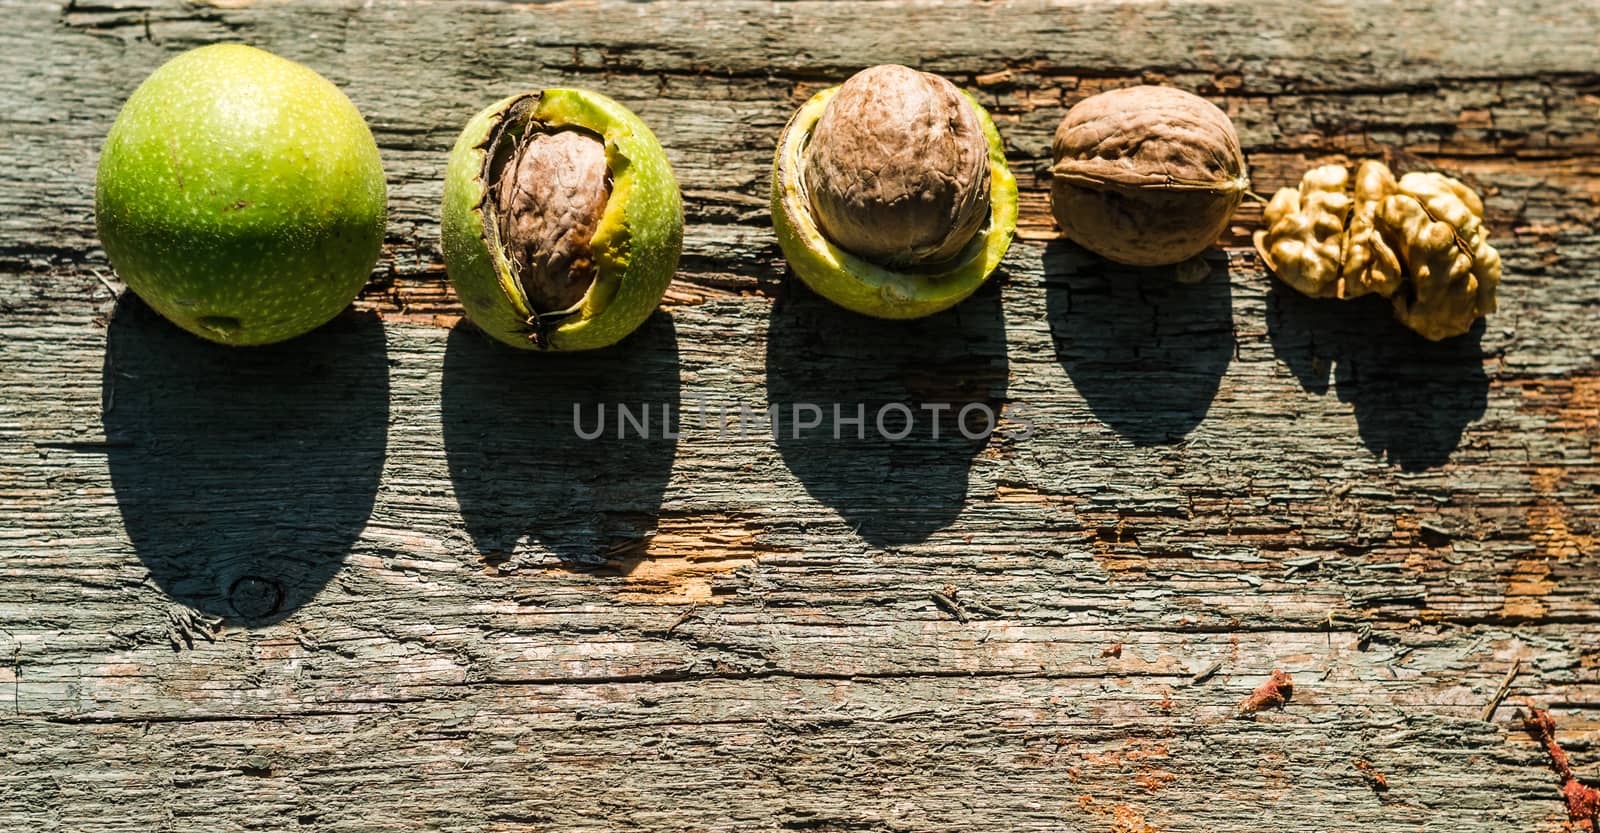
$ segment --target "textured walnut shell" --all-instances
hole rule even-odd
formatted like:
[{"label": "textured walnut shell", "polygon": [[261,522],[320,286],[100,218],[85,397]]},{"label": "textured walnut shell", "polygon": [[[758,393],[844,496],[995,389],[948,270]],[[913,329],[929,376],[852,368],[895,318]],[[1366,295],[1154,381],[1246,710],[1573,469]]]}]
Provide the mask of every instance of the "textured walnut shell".
[{"label": "textured walnut shell", "polygon": [[890,266],[947,261],[962,250],[988,218],[990,178],[988,144],[974,105],[959,89],[942,77],[897,65],[880,65],[861,71],[846,81],[827,104],[806,148],[803,177],[818,224],[833,243],[867,259]]},{"label": "textured walnut shell", "polygon": [[569,129],[552,132],[532,130],[525,133],[500,171],[493,187],[501,243],[534,311],[542,314],[567,310],[582,299],[594,277],[593,254],[590,243],[603,215],[609,191],[604,141],[584,131]]},{"label": "textured walnut shell", "polygon": [[1054,136],[1051,200],[1053,215],[1067,237],[1079,245],[1115,262],[1144,266],[1179,263],[1201,253],[1218,239],[1249,186],[1243,154],[1233,124],[1221,110],[1198,96],[1168,87],[1141,86],[1104,92],[1077,103],[1064,117]]},{"label": "textured walnut shell", "polygon": [[1269,227],[1254,234],[1256,249],[1278,277],[1307,296],[1347,299],[1370,293],[1390,298],[1400,322],[1432,341],[1467,333],[1476,319],[1493,311],[1501,269],[1499,254],[1488,244],[1480,197],[1463,183],[1439,173],[1411,172],[1396,181],[1387,164],[1370,160],[1360,164],[1353,185],[1343,165],[1320,166],[1305,174],[1299,187],[1279,189],[1264,212]]}]

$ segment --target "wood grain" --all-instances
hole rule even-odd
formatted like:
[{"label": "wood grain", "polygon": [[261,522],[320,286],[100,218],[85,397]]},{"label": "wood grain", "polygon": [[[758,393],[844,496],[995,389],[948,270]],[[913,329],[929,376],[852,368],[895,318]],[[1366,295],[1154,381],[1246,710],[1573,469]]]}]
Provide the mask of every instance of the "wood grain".
[{"label": "wood grain", "polygon": [[[1600,10],[1590,4],[1182,3],[270,3],[2,2],[0,11],[0,680],[0,829],[49,831],[970,830],[1560,830],[1566,819],[1558,785],[1513,712],[1526,700],[1551,709],[1579,780],[1600,778],[1600,330]],[[93,236],[93,174],[100,140],[137,81],[180,49],[240,39],[307,63],[348,90],[379,138],[392,191],[386,253],[356,308],[314,335],[271,349],[229,352],[186,337],[125,296]],[[1431,346],[1391,322],[1381,305],[1308,301],[1272,282],[1246,246],[1260,209],[1243,208],[1200,285],[1104,264],[1055,237],[1043,188],[1050,132],[1066,106],[1098,90],[1142,81],[1176,84],[1216,100],[1236,121],[1260,193],[1294,181],[1308,164],[1404,148],[1478,185],[1506,268],[1500,311],[1469,337]],[[513,356],[459,323],[439,257],[436,210],[446,150],[471,112],[510,91],[584,85],[615,95],[656,128],[681,181],[688,213],[684,262],[665,309],[620,348],[583,356]],[[996,118],[1023,188],[1023,228],[997,282],[954,311],[919,322],[888,324],[845,315],[788,281],[765,211],[772,143],[791,109],[817,88],[885,60],[936,70],[977,91]],[[1002,430],[978,443],[925,419],[899,444],[792,432],[794,403],[1003,407]],[[651,407],[652,438],[576,439],[571,409]],[[1294,676],[1285,708],[1238,719],[1237,705],[1278,668]],[[779,436],[731,417],[779,406]],[[1517,661],[1521,669],[1491,723],[1479,717]],[[659,432],[661,405],[673,412],[676,439]]]}]

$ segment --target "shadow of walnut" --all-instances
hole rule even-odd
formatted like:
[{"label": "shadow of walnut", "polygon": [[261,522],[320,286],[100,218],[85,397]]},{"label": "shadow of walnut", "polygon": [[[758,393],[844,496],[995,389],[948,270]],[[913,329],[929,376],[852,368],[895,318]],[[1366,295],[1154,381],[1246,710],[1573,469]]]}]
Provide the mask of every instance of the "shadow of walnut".
[{"label": "shadow of walnut", "polygon": [[[663,409],[670,410],[673,430],[679,428],[679,361],[673,319],[659,311],[620,344],[592,352],[530,353],[495,343],[465,320],[450,332],[444,359],[441,406],[449,471],[465,526],[478,552],[495,564],[542,550],[556,556],[568,567],[605,567],[610,548],[653,533],[678,442],[663,431]],[[643,430],[618,411],[620,407],[643,424]],[[593,440],[579,436],[580,426],[586,434],[602,429]]]},{"label": "shadow of walnut", "polygon": [[385,335],[377,316],[347,314],[309,334],[281,344],[249,348],[226,347],[201,340],[165,322],[129,292],[124,294],[110,321],[102,377],[103,411],[110,475],[127,534],[156,584],[174,599],[209,615],[256,626],[284,618],[313,597],[333,576],[368,521],[378,487],[386,446],[389,392]]},{"label": "shadow of walnut", "polygon": [[[878,547],[918,543],[953,521],[964,506],[971,462],[988,440],[964,437],[956,421],[963,406],[982,404],[998,417],[1006,395],[1008,376],[1005,333],[998,287],[1005,277],[998,273],[975,295],[948,311],[913,321],[882,320],[855,314],[831,304],[792,278],[771,312],[768,325],[766,363],[769,404],[780,408],[776,444],[786,464],[813,498],[837,511],[868,542]],[[909,406],[913,416],[910,433],[900,440],[881,437],[876,418],[880,408],[893,402]],[[795,403],[818,405],[823,411],[821,426],[799,429],[792,410]],[[885,414],[884,427],[892,436],[905,430],[904,412],[890,411]],[[833,405],[838,404],[843,418],[853,419],[863,405],[863,428],[834,423]],[[968,433],[981,434],[987,423],[982,410],[968,413]],[[922,405],[950,404],[937,418]]]},{"label": "shadow of walnut", "polygon": [[1173,267],[1134,268],[1103,260],[1066,241],[1051,242],[1044,254],[1047,313],[1058,359],[1093,415],[1136,446],[1177,444],[1205,418],[1235,349],[1231,288],[1227,273],[1215,270],[1197,284],[1176,281]]},{"label": "shadow of walnut", "polygon": [[1442,465],[1456,448],[1467,425],[1484,415],[1489,387],[1480,340],[1486,324],[1481,318],[1467,334],[1437,342],[1428,341],[1394,320],[1389,302],[1373,295],[1348,301],[1310,298],[1275,282],[1267,296],[1268,333],[1275,355],[1286,364],[1306,391],[1321,395],[1333,387],[1339,400],[1352,404],[1363,446],[1405,470],[1422,470]]}]

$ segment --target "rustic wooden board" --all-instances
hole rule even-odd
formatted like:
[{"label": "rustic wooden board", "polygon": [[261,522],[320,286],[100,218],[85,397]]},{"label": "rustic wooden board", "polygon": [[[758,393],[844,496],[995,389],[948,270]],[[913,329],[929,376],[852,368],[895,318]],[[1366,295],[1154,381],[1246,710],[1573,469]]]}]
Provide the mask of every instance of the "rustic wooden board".
[{"label": "rustic wooden board", "polygon": [[[1580,778],[1600,779],[1600,64],[1600,7],[1585,3],[1457,4],[1103,3],[217,4],[0,2],[0,641],[0,829],[53,831],[750,830],[1560,830],[1566,815],[1553,774],[1512,713],[1523,700],[1551,707]],[[124,298],[93,236],[92,180],[100,139],[137,81],[177,51],[217,40],[244,40],[308,63],[344,87],[375,128],[392,188],[387,253],[357,308],[316,334],[280,347],[234,352],[196,342]],[[1106,265],[1054,237],[1042,184],[1050,131],[1066,106],[1092,92],[1145,79],[1209,95],[1236,119],[1260,192],[1292,182],[1309,163],[1402,147],[1479,184],[1506,267],[1501,310],[1469,337],[1429,346],[1390,322],[1381,306],[1310,302],[1274,284],[1244,245],[1260,209],[1242,209],[1204,284]],[[689,220],[682,270],[663,312],[622,348],[582,357],[514,356],[459,324],[439,255],[435,213],[446,150],[468,115],[500,94],[557,83],[591,86],[621,99],[657,128],[683,185]],[[943,71],[979,93],[999,123],[1024,191],[1022,234],[996,284],[949,314],[889,325],[844,315],[788,281],[765,214],[771,146],[789,111],[817,88],[883,60]],[[905,443],[716,431],[718,408],[769,404],[987,403],[1008,409],[1002,432],[981,443],[923,426]],[[576,440],[569,411],[617,402],[673,408],[678,437],[620,439]],[[1277,667],[1295,675],[1288,707],[1239,720],[1234,706]],[[1480,714],[1515,663],[1507,704],[1485,722]]]}]

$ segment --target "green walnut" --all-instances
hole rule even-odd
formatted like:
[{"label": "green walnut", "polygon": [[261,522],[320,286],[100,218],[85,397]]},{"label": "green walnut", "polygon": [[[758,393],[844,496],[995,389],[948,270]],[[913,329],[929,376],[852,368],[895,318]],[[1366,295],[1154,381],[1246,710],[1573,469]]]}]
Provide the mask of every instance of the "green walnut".
[{"label": "green walnut", "polygon": [[312,330],[340,313],[362,289],[381,251],[386,217],[386,188],[376,142],[358,110],[337,87],[309,68],[247,45],[227,44],[197,48],[173,58],[149,76],[127,101],[105,141],[96,178],[97,231],[113,266],[132,291],[169,320],[204,338],[229,345],[260,345],[288,339]]},{"label": "green walnut", "polygon": [[634,113],[605,95],[578,89],[551,89],[508,97],[479,112],[461,132],[449,159],[442,209],[442,245],[448,273],[469,318],[493,338],[526,349],[583,350],[609,346],[631,333],[654,312],[673,277],[681,250],[683,211],[677,183],[658,139]]},{"label": "green walnut", "polygon": [[865,69],[842,84],[817,93],[792,116],[779,139],[772,182],[772,212],[778,240],[794,272],[816,292],[853,311],[882,318],[918,318],[949,308],[973,293],[997,267],[1014,237],[1018,206],[1016,181],[1007,168],[1002,140],[986,112],[975,100],[942,77],[894,64]]}]

